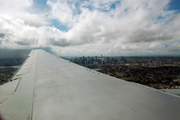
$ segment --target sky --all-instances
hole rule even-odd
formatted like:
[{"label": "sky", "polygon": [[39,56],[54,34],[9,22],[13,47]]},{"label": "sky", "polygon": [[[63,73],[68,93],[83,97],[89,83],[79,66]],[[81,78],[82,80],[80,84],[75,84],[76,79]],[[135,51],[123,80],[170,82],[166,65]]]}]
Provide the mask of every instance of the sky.
[{"label": "sky", "polygon": [[43,48],[61,56],[93,56],[97,55],[112,56],[143,56],[160,55],[180,56],[180,0],[0,0],[0,52],[10,50],[18,50]]}]

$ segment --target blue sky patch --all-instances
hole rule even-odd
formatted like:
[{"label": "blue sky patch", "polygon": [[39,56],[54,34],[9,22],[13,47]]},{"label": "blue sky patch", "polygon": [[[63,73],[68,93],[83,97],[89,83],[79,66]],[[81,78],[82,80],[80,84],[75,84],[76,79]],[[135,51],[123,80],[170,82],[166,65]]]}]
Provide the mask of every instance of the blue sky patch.
[{"label": "blue sky patch", "polygon": [[68,32],[66,31],[70,30],[64,25],[57,21],[58,20],[53,19],[52,21],[51,19],[51,26],[57,27],[56,28],[61,30],[62,31]]},{"label": "blue sky patch", "polygon": [[117,5],[120,5],[120,1],[115,1],[117,2],[112,3],[110,7],[112,8],[110,9],[115,9]]},{"label": "blue sky patch", "polygon": [[50,8],[47,4],[47,0],[33,0],[33,7],[36,11],[41,12],[50,10]]},{"label": "blue sky patch", "polygon": [[168,5],[168,10],[175,10],[180,11],[180,0],[171,0],[169,4]]}]

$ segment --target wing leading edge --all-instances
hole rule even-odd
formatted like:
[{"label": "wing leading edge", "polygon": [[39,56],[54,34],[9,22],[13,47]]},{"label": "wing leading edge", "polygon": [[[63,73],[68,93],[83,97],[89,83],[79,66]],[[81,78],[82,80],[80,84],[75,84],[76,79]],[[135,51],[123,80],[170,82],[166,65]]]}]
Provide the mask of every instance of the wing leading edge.
[{"label": "wing leading edge", "polygon": [[14,77],[14,81],[8,83],[0,86],[0,113],[5,120],[68,120],[141,120],[167,120],[171,119],[175,120],[179,120],[180,116],[179,112],[180,110],[180,101],[179,97],[169,95],[154,89],[134,83],[128,82],[109,76],[97,72],[75,64],[55,56],[42,50],[33,50],[24,64]]}]

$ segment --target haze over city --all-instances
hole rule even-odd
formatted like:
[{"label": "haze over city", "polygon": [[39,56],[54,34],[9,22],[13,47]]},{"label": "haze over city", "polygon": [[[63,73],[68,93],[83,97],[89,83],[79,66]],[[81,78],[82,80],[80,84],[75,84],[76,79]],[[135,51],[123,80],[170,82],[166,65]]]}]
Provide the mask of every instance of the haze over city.
[{"label": "haze over city", "polygon": [[100,55],[102,54],[106,56],[150,56],[152,55],[179,56],[180,48],[180,13],[179,0],[0,0],[0,52],[3,57],[9,51],[19,50],[20,51],[24,51],[24,49],[43,48],[58,55],[65,56],[79,56],[86,55],[84,56]]}]

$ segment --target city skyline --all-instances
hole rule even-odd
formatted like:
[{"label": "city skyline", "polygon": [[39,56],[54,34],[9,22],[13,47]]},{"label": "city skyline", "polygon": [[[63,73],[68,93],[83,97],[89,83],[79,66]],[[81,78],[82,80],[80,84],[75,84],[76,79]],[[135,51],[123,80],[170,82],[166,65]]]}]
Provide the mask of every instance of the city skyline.
[{"label": "city skyline", "polygon": [[41,48],[54,53],[60,56],[98,56],[102,54],[104,56],[180,56],[179,51],[180,53],[180,7],[178,6],[180,3],[178,0],[162,0],[164,1],[154,0],[149,1],[143,0],[99,0],[8,0],[4,1],[0,1],[0,55],[6,54],[9,51],[13,51],[18,50],[18,52],[24,51],[24,49],[28,49]]}]

